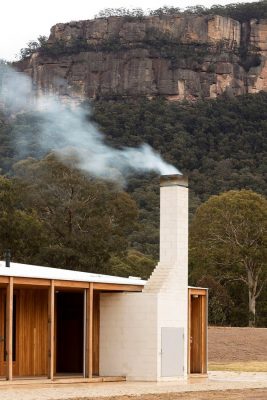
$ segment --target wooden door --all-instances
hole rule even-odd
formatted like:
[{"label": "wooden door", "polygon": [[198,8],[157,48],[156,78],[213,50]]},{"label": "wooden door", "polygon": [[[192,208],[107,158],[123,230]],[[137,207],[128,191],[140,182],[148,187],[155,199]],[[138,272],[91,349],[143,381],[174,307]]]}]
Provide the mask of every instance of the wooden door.
[{"label": "wooden door", "polygon": [[196,297],[192,296],[191,299],[191,319],[190,342],[190,365],[191,373],[201,373],[201,332],[201,296]]},{"label": "wooden door", "polygon": [[19,289],[16,295],[16,332],[16,348],[13,366],[13,372],[14,376],[26,377],[37,376],[46,376],[48,372],[48,332],[47,328],[48,324],[48,295],[46,289],[34,289],[27,288],[23,289]]},{"label": "wooden door", "polygon": [[194,294],[194,289],[190,290],[192,291],[189,295],[189,363],[189,373],[194,374],[205,374],[207,371],[207,294],[204,289],[202,294],[199,289]]}]

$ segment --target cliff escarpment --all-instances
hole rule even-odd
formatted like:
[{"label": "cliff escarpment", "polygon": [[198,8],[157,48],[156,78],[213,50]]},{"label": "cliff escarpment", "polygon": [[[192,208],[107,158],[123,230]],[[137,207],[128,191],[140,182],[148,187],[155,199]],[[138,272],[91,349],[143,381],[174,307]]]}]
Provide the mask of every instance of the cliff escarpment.
[{"label": "cliff escarpment", "polygon": [[216,98],[224,93],[231,95],[239,95],[267,90],[267,20],[252,20],[242,23],[228,17],[218,16],[178,15],[176,16],[151,16],[140,18],[113,17],[59,24],[52,27],[50,36],[46,44],[29,57],[17,63],[17,68],[29,74],[38,88],[55,91],[62,95],[76,94],[82,98],[106,98],[120,96],[141,96],[153,97],[161,95],[171,100],[192,100],[210,98]]}]

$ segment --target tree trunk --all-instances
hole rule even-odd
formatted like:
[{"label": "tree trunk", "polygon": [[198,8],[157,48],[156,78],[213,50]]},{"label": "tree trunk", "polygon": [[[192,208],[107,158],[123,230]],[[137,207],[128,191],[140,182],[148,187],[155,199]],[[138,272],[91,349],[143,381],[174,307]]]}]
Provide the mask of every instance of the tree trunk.
[{"label": "tree trunk", "polygon": [[252,263],[250,266],[249,264],[245,267],[247,267],[247,277],[248,285],[249,305],[249,327],[255,327],[256,321],[256,301],[257,295],[256,297],[257,291],[258,277],[253,272]]},{"label": "tree trunk", "polygon": [[256,295],[255,297],[253,288],[249,288],[249,327],[255,327],[256,319]]}]

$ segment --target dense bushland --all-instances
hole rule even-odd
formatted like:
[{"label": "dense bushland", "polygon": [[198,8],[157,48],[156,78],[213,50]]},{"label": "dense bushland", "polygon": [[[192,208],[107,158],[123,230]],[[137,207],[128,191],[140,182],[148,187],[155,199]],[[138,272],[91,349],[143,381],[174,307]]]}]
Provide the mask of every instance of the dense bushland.
[{"label": "dense bushland", "polygon": [[[2,209],[0,234],[4,237],[13,230],[11,241],[17,261],[34,262],[46,265],[53,265],[115,274],[148,276],[158,257],[159,197],[159,178],[156,174],[130,175],[125,190],[118,197],[112,186],[92,180],[86,181],[76,169],[66,169],[51,156],[40,153],[37,143],[40,132],[40,115],[19,114],[8,119],[2,115],[0,119],[0,162],[1,174],[9,177],[8,182],[3,178],[1,189],[11,195],[0,199]],[[115,147],[136,146],[144,142],[150,144],[169,162],[175,165],[184,173],[189,175],[190,189],[190,220],[199,206],[213,195],[231,190],[250,189],[260,194],[266,194],[266,165],[267,93],[234,98],[225,98],[195,103],[170,103],[163,99],[148,100],[144,98],[128,99],[115,98],[95,101],[91,106],[91,118],[105,135],[107,144]],[[221,280],[220,269],[205,271],[205,265],[200,267],[191,257],[190,284],[208,285],[211,289],[211,323],[223,324],[246,325],[248,321],[247,288],[239,281]],[[266,318],[267,296],[265,287],[257,300],[256,324],[261,325],[267,324]],[[118,222],[107,230],[105,226],[110,217]],[[85,207],[84,198],[92,199]],[[8,245],[4,239],[1,248]],[[56,181],[50,181],[54,173]],[[26,161],[27,156],[36,158]],[[115,206],[108,207],[108,201]],[[85,217],[87,224],[81,224]],[[34,241],[27,240],[34,235]],[[130,219],[126,217],[129,209]]]}]

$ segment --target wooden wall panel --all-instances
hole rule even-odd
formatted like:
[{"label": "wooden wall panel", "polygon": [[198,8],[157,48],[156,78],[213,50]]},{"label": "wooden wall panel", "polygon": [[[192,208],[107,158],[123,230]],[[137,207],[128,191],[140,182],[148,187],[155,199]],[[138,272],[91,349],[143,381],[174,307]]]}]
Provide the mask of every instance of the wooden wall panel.
[{"label": "wooden wall panel", "polygon": [[195,374],[203,374],[207,373],[207,290],[203,289],[189,289],[189,345],[188,372]]},{"label": "wooden wall panel", "polygon": [[17,292],[17,355],[16,366],[14,369],[14,375],[21,376],[38,376],[47,375],[48,371],[48,328],[48,297],[47,290],[41,289],[19,289]]},{"label": "wooden wall panel", "polygon": [[4,361],[4,334],[5,336],[4,331],[5,323],[4,325],[5,311],[4,313],[5,302],[4,297],[5,299],[5,293],[6,293],[4,289],[0,289],[0,377],[5,377],[6,375],[6,364]]},{"label": "wooden wall panel", "polygon": [[99,342],[100,322],[100,295],[98,292],[94,292],[93,309],[93,375],[98,377],[99,373]]},{"label": "wooden wall panel", "polygon": [[205,374],[207,373],[207,328],[208,324],[207,305],[207,296],[201,296],[201,318],[202,324],[201,328],[202,332],[202,356],[201,354],[202,361],[201,372]]},{"label": "wooden wall panel", "polygon": [[191,323],[190,342],[191,342],[190,359],[191,373],[201,373],[201,297],[195,298],[192,295],[191,300]]},{"label": "wooden wall panel", "polygon": [[48,329],[47,336],[48,342],[47,340],[48,352],[48,376],[49,380],[54,378],[55,366],[55,350],[56,352],[55,343],[55,291],[54,282],[52,279],[48,293]]}]

